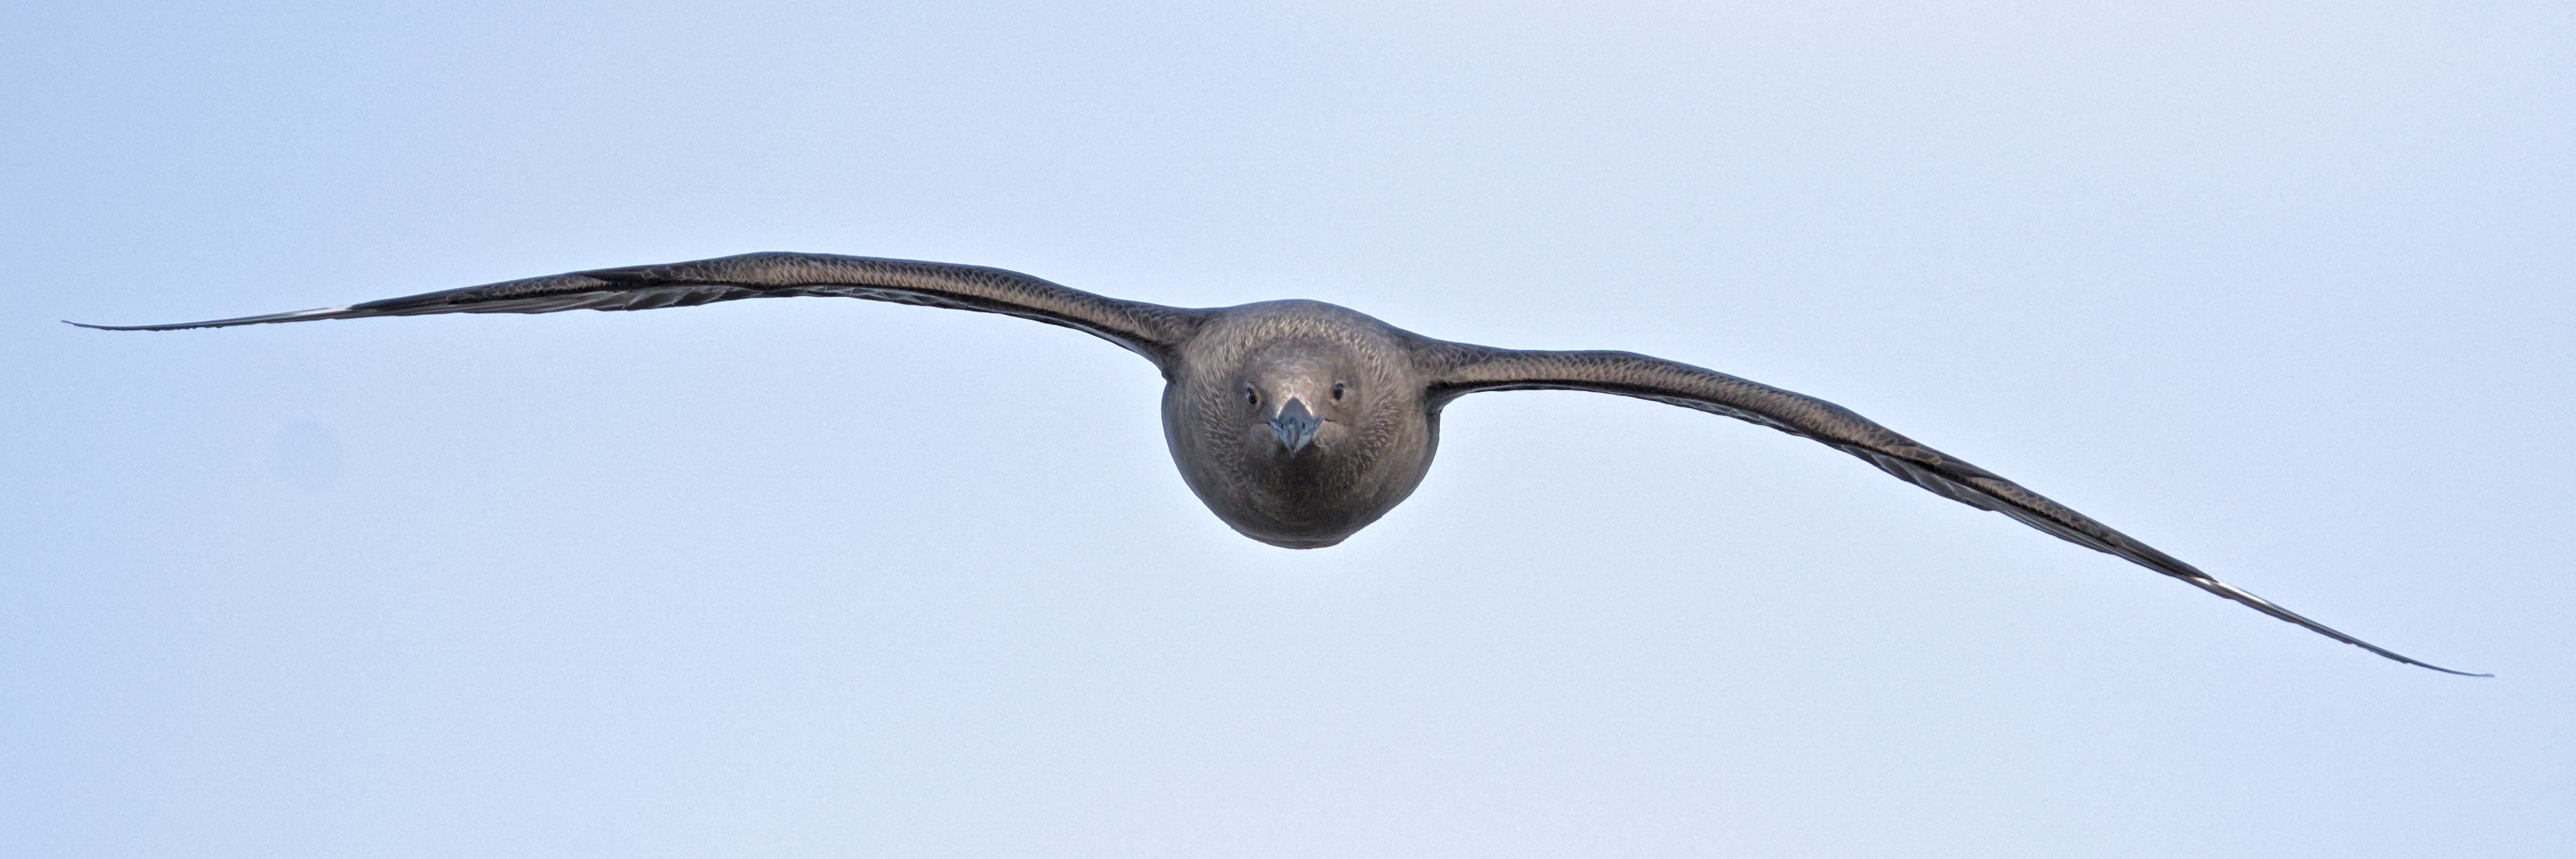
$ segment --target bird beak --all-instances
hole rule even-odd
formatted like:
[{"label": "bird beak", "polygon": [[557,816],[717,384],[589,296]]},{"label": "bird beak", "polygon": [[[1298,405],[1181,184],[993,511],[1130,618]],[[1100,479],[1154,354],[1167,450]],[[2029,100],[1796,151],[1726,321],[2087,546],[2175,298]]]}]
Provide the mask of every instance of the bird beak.
[{"label": "bird beak", "polygon": [[1267,422],[1288,452],[1294,454],[1311,443],[1322,420],[1311,413],[1300,398],[1291,397],[1275,416]]}]

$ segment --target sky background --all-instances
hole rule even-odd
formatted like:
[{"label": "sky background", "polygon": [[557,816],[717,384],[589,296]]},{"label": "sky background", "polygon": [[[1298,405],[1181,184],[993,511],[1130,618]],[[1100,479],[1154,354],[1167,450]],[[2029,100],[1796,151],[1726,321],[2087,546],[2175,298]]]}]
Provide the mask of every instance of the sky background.
[{"label": "sky background", "polygon": [[[2067,4],[1014,4],[948,3],[12,3],[0,12],[0,251],[0,746],[0,853],[24,857],[573,856],[1421,857],[1426,856],[2563,856],[2576,842],[2576,604],[2565,546],[2576,504],[2576,8],[2562,2]],[[1896,481],[1841,453],[1749,425],[1637,400],[1563,392],[1477,395],[1449,408],[1440,459],[1414,499],[1337,549],[1282,551],[1234,535],[1188,493],[1163,450],[1151,367],[1083,334],[997,316],[815,298],[636,313],[415,317],[152,334],[74,330],[309,308],[570,270],[758,251],[805,250],[999,265],[1112,296],[1199,307],[1299,296],[1344,304],[1430,336],[1513,347],[1635,349],[1827,398],[2038,490],[2298,612],[2482,681],[2401,666]]]}]

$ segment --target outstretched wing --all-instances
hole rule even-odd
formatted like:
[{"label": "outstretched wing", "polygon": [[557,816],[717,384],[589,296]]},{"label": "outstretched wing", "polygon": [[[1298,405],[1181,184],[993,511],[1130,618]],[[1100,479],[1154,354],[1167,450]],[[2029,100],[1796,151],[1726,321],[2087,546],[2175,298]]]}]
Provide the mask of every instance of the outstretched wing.
[{"label": "outstretched wing", "polygon": [[178,324],[135,326],[76,325],[107,330],[168,330],[310,320],[449,313],[544,313],[568,310],[643,310],[751,298],[810,296],[838,296],[1005,314],[1086,331],[1134,351],[1163,366],[1204,316],[1204,312],[1108,298],[1003,269],[906,260],[784,252],[766,252],[679,263],[574,272],[312,310]]},{"label": "outstretched wing", "polygon": [[1583,390],[1637,397],[1736,418],[1820,442],[1860,458],[1898,478],[1960,503],[2004,514],[2059,538],[2122,558],[2326,636],[2397,661],[2454,674],[2466,674],[2415,660],[2347,635],[2213,577],[2154,548],[2000,476],[1919,443],[1833,403],[1702,368],[1633,353],[1606,351],[1524,351],[1445,343],[1430,351],[1439,368],[1431,385],[1432,402],[1439,405],[1473,392],[1545,389]]}]

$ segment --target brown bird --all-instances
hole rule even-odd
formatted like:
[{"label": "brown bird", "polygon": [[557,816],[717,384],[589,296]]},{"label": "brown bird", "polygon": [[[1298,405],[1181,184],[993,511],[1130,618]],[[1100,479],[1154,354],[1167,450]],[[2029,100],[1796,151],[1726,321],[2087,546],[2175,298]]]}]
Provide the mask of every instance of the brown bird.
[{"label": "brown bird", "polygon": [[2456,674],[2359,640],[2262,599],[2013,482],[1907,438],[1836,404],[1686,364],[1628,352],[1511,350],[1431,339],[1336,305],[1300,299],[1207,309],[1180,308],[1108,298],[1007,270],[944,263],[775,251],[672,264],[583,271],[320,309],[171,325],[85,327],[109,330],[166,330],[328,319],[448,313],[543,313],[567,310],[639,310],[765,297],[838,296],[997,313],[1078,329],[1118,344],[1153,362],[1167,380],[1162,407],[1166,440],[1185,482],[1218,517],[1244,535],[1273,545],[1304,550],[1335,545],[1382,516],[1414,491],[1433,460],[1442,408],[1463,395],[1489,391],[1563,389],[1630,396],[1732,417],[1826,444],[1947,499],[2006,515],[2062,539],[2122,558],[2326,636],[2400,662]]}]

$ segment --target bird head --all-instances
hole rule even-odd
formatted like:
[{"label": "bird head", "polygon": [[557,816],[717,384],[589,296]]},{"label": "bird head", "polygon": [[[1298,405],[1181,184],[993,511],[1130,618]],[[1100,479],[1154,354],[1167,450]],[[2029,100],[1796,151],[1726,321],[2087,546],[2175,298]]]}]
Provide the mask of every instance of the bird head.
[{"label": "bird head", "polygon": [[1165,430],[1176,463],[1192,489],[1219,517],[1248,537],[1287,548],[1332,546],[1382,515],[1418,486],[1436,444],[1436,414],[1425,404],[1423,387],[1411,378],[1412,352],[1382,323],[1345,309],[1310,301],[1281,301],[1235,307],[1206,327],[1184,349],[1165,396]]}]

